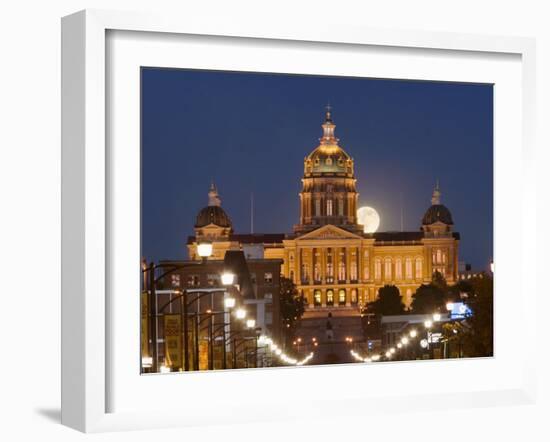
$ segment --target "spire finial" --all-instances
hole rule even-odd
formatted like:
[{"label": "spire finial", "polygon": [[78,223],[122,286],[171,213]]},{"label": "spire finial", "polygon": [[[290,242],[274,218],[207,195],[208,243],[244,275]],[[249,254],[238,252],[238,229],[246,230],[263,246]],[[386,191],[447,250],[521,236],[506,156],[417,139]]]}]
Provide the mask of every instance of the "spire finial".
[{"label": "spire finial", "polygon": [[326,113],[325,118],[325,122],[332,122],[331,112],[332,108],[329,101],[328,103],[327,101],[327,105],[325,107]]},{"label": "spire finial", "polygon": [[437,178],[436,183],[432,196],[432,200],[431,198],[432,205],[439,205],[440,203],[441,191],[440,193],[439,178],[438,180]]},{"label": "spire finial", "polygon": [[326,112],[325,119],[322,125],[323,131],[323,137],[319,140],[324,144],[337,144],[338,142],[334,135],[335,124],[333,122],[331,114],[332,107],[328,102],[325,108]]},{"label": "spire finial", "polygon": [[208,195],[208,205],[211,206],[220,206],[221,204],[221,200],[217,191],[217,189],[212,179]]}]

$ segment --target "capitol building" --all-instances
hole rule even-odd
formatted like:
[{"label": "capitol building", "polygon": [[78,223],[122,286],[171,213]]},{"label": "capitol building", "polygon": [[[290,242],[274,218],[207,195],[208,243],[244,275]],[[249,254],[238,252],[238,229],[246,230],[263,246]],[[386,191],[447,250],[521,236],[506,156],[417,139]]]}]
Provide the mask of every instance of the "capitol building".
[{"label": "capitol building", "polygon": [[195,235],[189,237],[187,245],[190,259],[200,259],[197,253],[197,242],[206,239],[213,243],[213,259],[223,259],[227,250],[243,250],[246,256],[282,260],[281,274],[294,281],[299,292],[304,295],[310,312],[321,311],[357,310],[359,306],[375,300],[379,288],[387,284],[398,286],[405,305],[410,305],[412,295],[421,284],[429,283],[434,272],[439,271],[451,285],[458,280],[459,233],[455,232],[451,212],[441,201],[441,194],[438,184],[433,191],[431,201],[416,231],[382,232],[366,233],[357,216],[358,197],[353,158],[343,149],[335,135],[335,125],[329,108],[322,125],[323,132],[318,145],[304,160],[300,205],[299,221],[289,233],[241,234],[234,232],[230,217],[221,204],[221,200],[215,185],[211,186],[208,197],[208,205],[199,212],[194,227]]}]

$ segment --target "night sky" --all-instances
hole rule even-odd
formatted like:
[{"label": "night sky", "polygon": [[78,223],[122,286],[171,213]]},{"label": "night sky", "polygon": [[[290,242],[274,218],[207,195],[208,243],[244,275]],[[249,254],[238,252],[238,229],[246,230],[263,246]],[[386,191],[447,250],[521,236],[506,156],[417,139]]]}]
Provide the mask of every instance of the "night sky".
[{"label": "night sky", "polygon": [[340,145],[354,158],[360,206],[369,205],[379,212],[381,219],[380,231],[401,230],[401,205],[404,215],[404,230],[418,231],[424,213],[429,206],[434,184],[439,179],[443,202],[452,212],[456,230],[461,233],[460,260],[472,264],[475,269],[487,269],[493,252],[493,85],[370,79],[178,70],[143,68],[142,73],[142,255],[148,260],[187,258],[186,237],[192,234],[196,215],[207,203],[207,193],[211,180],[217,185],[223,207],[231,218],[236,233],[250,233],[250,194],[254,194],[254,233],[291,233],[299,218],[299,194],[304,159],[318,144],[326,103],[330,103]]}]

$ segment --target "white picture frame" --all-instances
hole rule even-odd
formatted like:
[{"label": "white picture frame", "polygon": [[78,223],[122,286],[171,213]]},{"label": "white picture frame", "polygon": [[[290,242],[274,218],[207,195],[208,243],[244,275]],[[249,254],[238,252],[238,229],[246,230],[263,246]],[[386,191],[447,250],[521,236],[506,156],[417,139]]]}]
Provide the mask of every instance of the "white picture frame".
[{"label": "white picture frame", "polygon": [[[136,411],[116,410],[109,403],[109,395],[113,387],[110,366],[113,357],[108,330],[113,319],[108,296],[109,278],[108,259],[112,230],[108,228],[112,203],[110,194],[106,123],[108,117],[107,32],[137,32],[168,35],[216,36],[222,38],[256,39],[299,44],[304,42],[359,47],[418,49],[473,53],[482,58],[486,54],[510,54],[521,58],[521,121],[515,121],[521,129],[520,154],[522,161],[521,226],[517,233],[521,276],[527,271],[527,256],[535,256],[535,230],[528,227],[535,218],[534,174],[530,173],[534,156],[535,44],[534,39],[399,30],[394,31],[333,26],[328,28],[276,23],[238,21],[220,22],[199,19],[182,23],[176,18],[151,14],[87,10],[63,18],[62,25],[62,352],[62,424],[87,432],[209,424],[213,420],[204,414],[205,408],[198,403],[193,414],[190,410],[158,407]],[[535,280],[523,277],[518,283],[522,298],[518,300],[518,311],[523,311],[515,323],[525,331],[525,344],[515,378],[498,388],[468,390],[467,385],[463,392],[431,391],[424,395],[391,391],[374,400],[359,389],[356,395],[338,397],[338,392],[324,397],[310,397],[307,401],[311,415],[323,407],[327,400],[339,400],[341,413],[364,413],[371,409],[394,411],[405,410],[413,405],[417,409],[468,407],[474,402],[478,405],[494,405],[506,403],[533,403],[535,395],[535,370],[536,360],[534,346],[535,322],[528,320],[525,312],[529,305],[536,305]],[[287,379],[294,376],[288,368],[250,373],[209,373],[207,378],[195,378],[202,388],[219,388],[227,375],[236,383],[243,382],[243,375],[254,376],[259,383],[277,376]],[[283,408],[275,402],[272,407],[266,404],[237,419],[243,421],[274,420],[298,416],[298,411]],[[321,367],[327,373],[345,369],[351,380],[361,375],[355,367]],[[234,399],[235,415],[247,406],[243,397]],[[409,363],[396,368],[376,367],[376,373],[385,368],[395,373]],[[215,422],[224,422],[222,415]],[[497,269],[501,263],[495,258]]]}]

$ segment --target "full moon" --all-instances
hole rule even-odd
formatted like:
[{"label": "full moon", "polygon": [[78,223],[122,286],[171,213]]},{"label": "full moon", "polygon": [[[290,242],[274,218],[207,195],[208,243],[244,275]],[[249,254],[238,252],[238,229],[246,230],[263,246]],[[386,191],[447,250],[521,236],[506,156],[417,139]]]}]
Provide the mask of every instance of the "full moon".
[{"label": "full moon", "polygon": [[380,224],[380,219],[379,215],[375,209],[371,207],[365,206],[357,209],[357,216],[359,224],[364,225],[364,233],[374,233],[378,228]]}]

